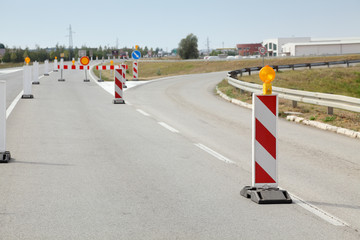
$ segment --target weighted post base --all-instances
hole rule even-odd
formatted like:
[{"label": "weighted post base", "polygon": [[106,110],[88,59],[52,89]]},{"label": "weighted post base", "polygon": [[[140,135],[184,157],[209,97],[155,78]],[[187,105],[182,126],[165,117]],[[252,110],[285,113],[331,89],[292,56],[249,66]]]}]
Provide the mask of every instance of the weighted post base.
[{"label": "weighted post base", "polygon": [[44,76],[49,76],[49,74],[48,73],[44,73]]},{"label": "weighted post base", "polygon": [[84,79],[84,82],[90,82],[90,80],[88,79]]},{"label": "weighted post base", "polygon": [[98,80],[98,82],[104,82],[104,80]]},{"label": "weighted post base", "polygon": [[33,85],[39,85],[41,83],[37,81],[38,82],[32,82]]},{"label": "weighted post base", "polygon": [[58,79],[58,81],[60,81],[64,82],[66,80],[64,79]]},{"label": "weighted post base", "polygon": [[22,99],[31,99],[35,97],[31,94],[23,94],[22,97]]},{"label": "weighted post base", "polygon": [[240,191],[240,195],[246,198],[251,198],[251,200],[259,204],[288,204],[292,203],[292,198],[291,200],[290,196],[286,190],[281,190],[278,188],[259,188],[248,186],[246,186]]},{"label": "weighted post base", "polygon": [[125,104],[125,101],[122,99],[114,99],[113,102],[115,104]]},{"label": "weighted post base", "polygon": [[6,152],[0,152],[0,163],[8,163],[10,161],[11,157],[11,155],[9,151],[4,151]]}]

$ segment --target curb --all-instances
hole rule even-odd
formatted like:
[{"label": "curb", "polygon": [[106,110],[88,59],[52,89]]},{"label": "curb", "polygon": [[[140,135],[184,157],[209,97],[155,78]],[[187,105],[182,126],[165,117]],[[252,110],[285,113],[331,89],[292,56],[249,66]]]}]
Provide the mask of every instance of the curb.
[{"label": "curb", "polygon": [[[324,130],[335,132],[335,133],[344,135],[352,138],[359,139],[360,139],[360,132],[358,132],[344,128],[338,127],[323,123],[315,121],[305,119],[297,116],[291,115],[290,115],[286,117],[286,120],[291,121],[305,125],[315,127]],[[216,92],[219,96],[228,101],[234,104],[250,109],[252,109],[252,104],[249,104],[236,99],[231,98],[219,90],[217,86],[216,87]]]}]

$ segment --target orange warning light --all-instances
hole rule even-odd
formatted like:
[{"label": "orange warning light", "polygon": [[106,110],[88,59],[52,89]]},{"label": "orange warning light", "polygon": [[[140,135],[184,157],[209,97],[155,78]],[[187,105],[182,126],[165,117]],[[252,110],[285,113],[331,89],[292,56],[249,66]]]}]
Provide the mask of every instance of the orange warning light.
[{"label": "orange warning light", "polygon": [[113,60],[110,61],[111,66],[113,66]]},{"label": "orange warning light", "polygon": [[268,95],[272,94],[272,87],[271,83],[275,78],[275,72],[273,68],[267,65],[261,69],[259,73],[259,76],[260,78],[263,82],[263,93],[264,95]]},{"label": "orange warning light", "polygon": [[30,61],[30,59],[31,58],[27,57],[25,59],[26,64],[28,65]]}]

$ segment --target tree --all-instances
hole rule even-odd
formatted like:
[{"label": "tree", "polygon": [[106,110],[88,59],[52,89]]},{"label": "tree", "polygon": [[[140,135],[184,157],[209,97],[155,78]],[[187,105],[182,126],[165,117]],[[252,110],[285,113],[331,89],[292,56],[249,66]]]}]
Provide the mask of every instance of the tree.
[{"label": "tree", "polygon": [[182,59],[195,59],[199,57],[198,44],[198,40],[196,36],[192,34],[189,34],[188,36],[180,41],[178,49],[178,53]]}]

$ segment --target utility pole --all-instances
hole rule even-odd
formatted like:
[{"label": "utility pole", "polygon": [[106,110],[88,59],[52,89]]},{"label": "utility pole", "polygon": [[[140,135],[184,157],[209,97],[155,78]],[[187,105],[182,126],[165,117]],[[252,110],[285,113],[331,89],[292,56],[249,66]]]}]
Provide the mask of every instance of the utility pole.
[{"label": "utility pole", "polygon": [[209,56],[210,54],[210,48],[209,39],[207,36],[207,50]]},{"label": "utility pole", "polygon": [[70,23],[68,30],[69,28],[69,35],[66,37],[69,37],[69,53],[70,51],[69,56],[69,60],[73,59],[72,58],[72,55],[71,57],[73,50],[73,41],[72,34],[76,32],[73,32],[72,29],[71,25]]}]

